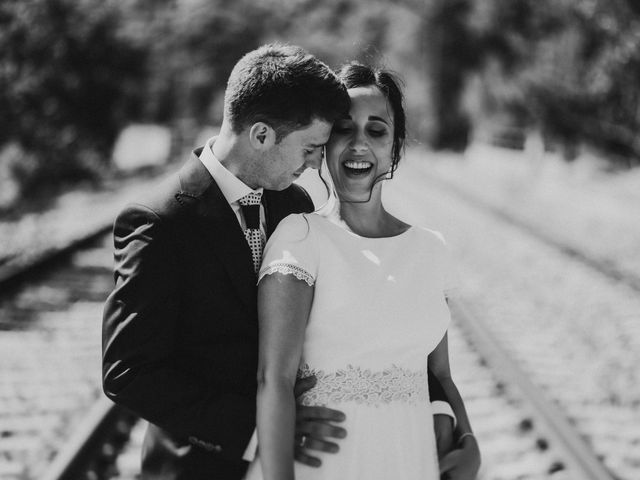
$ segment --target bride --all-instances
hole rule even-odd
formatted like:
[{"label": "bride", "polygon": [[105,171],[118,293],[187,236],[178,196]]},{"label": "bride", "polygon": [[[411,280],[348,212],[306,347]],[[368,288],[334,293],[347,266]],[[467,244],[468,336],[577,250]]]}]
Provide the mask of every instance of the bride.
[{"label": "bride", "polygon": [[[445,295],[453,286],[447,248],[441,235],[423,227],[411,226],[387,212],[381,200],[383,180],[392,178],[401,156],[405,134],[405,117],[399,85],[389,72],[352,62],[341,69],[340,76],[347,86],[351,101],[350,115],[336,122],[326,149],[326,160],[336,201],[323,212],[291,215],[282,221],[266,246],[259,282],[259,326],[258,423],[259,455],[249,468],[247,479],[285,480],[290,479],[440,479],[440,473],[455,479],[475,479],[481,458],[460,394],[450,375],[446,334],[450,317]],[[316,376],[317,384],[297,401],[305,405],[321,405],[342,410],[346,415],[344,426],[349,434],[341,443],[339,455],[324,455],[321,469],[294,463],[294,432],[296,401],[293,394],[296,377]],[[442,459],[439,471],[427,381],[427,365],[439,379],[457,418],[458,447]],[[299,444],[310,445],[316,440],[312,434],[295,439]]]}]

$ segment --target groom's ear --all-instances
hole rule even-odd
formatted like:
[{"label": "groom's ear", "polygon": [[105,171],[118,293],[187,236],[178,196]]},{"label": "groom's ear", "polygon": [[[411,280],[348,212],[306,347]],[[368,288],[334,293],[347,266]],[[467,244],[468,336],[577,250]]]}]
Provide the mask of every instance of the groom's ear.
[{"label": "groom's ear", "polygon": [[250,142],[255,149],[260,150],[264,150],[270,148],[275,144],[275,132],[271,126],[263,122],[257,122],[249,129],[249,136]]}]

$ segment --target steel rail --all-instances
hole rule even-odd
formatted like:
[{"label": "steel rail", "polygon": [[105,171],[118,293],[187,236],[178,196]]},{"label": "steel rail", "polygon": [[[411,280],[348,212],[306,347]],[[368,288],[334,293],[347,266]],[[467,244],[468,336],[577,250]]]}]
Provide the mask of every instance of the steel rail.
[{"label": "steel rail", "polygon": [[105,397],[100,397],[89,411],[83,420],[55,457],[53,462],[49,465],[45,474],[40,480],[75,480],[84,477],[80,474],[94,458],[103,443],[105,438],[110,434],[122,411],[113,403]]},{"label": "steel rail", "polygon": [[[75,251],[91,243],[112,230],[114,220],[119,210],[119,207],[112,215],[106,217],[85,232],[79,233],[72,238],[65,239],[59,244],[53,244],[39,248],[32,252],[13,255],[0,260],[0,293],[4,294],[15,287],[28,281],[31,275],[52,265],[58,260],[66,258]],[[173,173],[160,173],[152,180],[154,185],[160,183]],[[113,192],[114,197],[119,192]]]},{"label": "steel rail", "polygon": [[101,225],[75,238],[67,240],[64,244],[60,245],[43,248],[28,255],[19,255],[10,259],[0,267],[0,292],[4,295],[14,288],[24,283],[29,280],[30,276],[51,266],[57,261],[66,258],[71,254],[96,240],[102,236],[107,234],[112,228],[112,222],[107,224]]},{"label": "steel rail", "polygon": [[[45,469],[41,480],[75,480],[86,477],[87,471],[97,468],[95,462],[107,464],[114,444],[121,443],[128,433],[127,424],[133,416],[127,411],[113,403],[101,394],[87,412],[78,422],[68,438],[62,442],[53,460]],[[35,278],[36,283],[38,275],[56,271],[60,268],[69,268],[66,261],[72,254],[90,246],[108,233],[112,227],[110,223],[97,226],[91,230],[68,240],[63,244],[44,248],[28,256],[18,257],[15,261],[0,268],[0,286],[3,297],[9,296]]]},{"label": "steel rail", "polygon": [[[113,460],[118,453],[118,449],[128,438],[131,426],[138,419],[132,413],[108,400],[105,396],[100,395],[74,429],[68,439],[64,441],[52,461],[45,469],[41,480],[76,480],[87,477],[91,469],[100,469]],[[33,280],[38,281],[39,276],[61,267],[65,269],[64,263],[74,253],[84,248],[89,247],[111,231],[113,227],[113,217],[106,218],[90,228],[58,243],[44,245],[32,251],[5,258],[0,263],[0,301],[11,298],[17,291]]]},{"label": "steel rail", "polygon": [[522,370],[508,352],[492,334],[480,315],[476,314],[470,306],[461,299],[453,299],[450,303],[453,318],[467,333],[468,339],[477,349],[481,356],[498,376],[509,385],[513,385],[519,390],[523,397],[532,406],[532,412],[540,421],[536,425],[544,431],[551,447],[557,448],[562,454],[571,472],[576,472],[576,478],[583,480],[616,480],[615,476],[605,468],[593,451],[557,407],[547,399],[541,389],[533,384],[527,373]]}]

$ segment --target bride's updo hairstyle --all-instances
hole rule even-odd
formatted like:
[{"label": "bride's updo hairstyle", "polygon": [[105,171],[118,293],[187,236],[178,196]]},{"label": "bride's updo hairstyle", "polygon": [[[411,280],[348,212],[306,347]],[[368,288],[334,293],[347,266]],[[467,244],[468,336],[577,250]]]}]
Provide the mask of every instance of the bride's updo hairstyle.
[{"label": "bride's updo hairstyle", "polygon": [[392,162],[391,177],[396,169],[404,150],[404,146],[406,135],[406,118],[404,106],[404,98],[400,87],[401,83],[397,75],[388,70],[377,67],[367,65],[357,62],[351,62],[342,66],[338,74],[339,79],[344,83],[347,89],[362,87],[369,87],[373,86],[378,88],[386,98],[393,111],[393,141],[391,155]]}]

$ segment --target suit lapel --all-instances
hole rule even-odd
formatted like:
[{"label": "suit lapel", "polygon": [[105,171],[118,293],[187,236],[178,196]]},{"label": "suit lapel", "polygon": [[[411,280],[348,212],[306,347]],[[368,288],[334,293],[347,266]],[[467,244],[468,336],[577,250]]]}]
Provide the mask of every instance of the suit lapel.
[{"label": "suit lapel", "polygon": [[292,203],[283,198],[283,192],[274,191],[265,189],[262,198],[262,203],[265,211],[266,227],[266,235],[268,239],[276,228],[281,220],[289,214],[294,212],[301,211],[300,209],[296,209]]},{"label": "suit lapel", "polygon": [[264,190],[262,198],[262,204],[264,209],[266,224],[266,234],[267,240],[275,229],[280,219],[275,218],[273,200],[270,201],[271,197],[271,192],[267,190]]},{"label": "suit lapel", "polygon": [[188,163],[181,169],[180,174],[181,191],[175,196],[178,202],[185,207],[189,208],[194,215],[198,228],[206,238],[212,252],[224,267],[237,291],[251,311],[255,310],[256,300],[256,279],[251,258],[251,252],[240,226],[236,216],[217,185],[198,157],[200,151],[195,151]]}]

